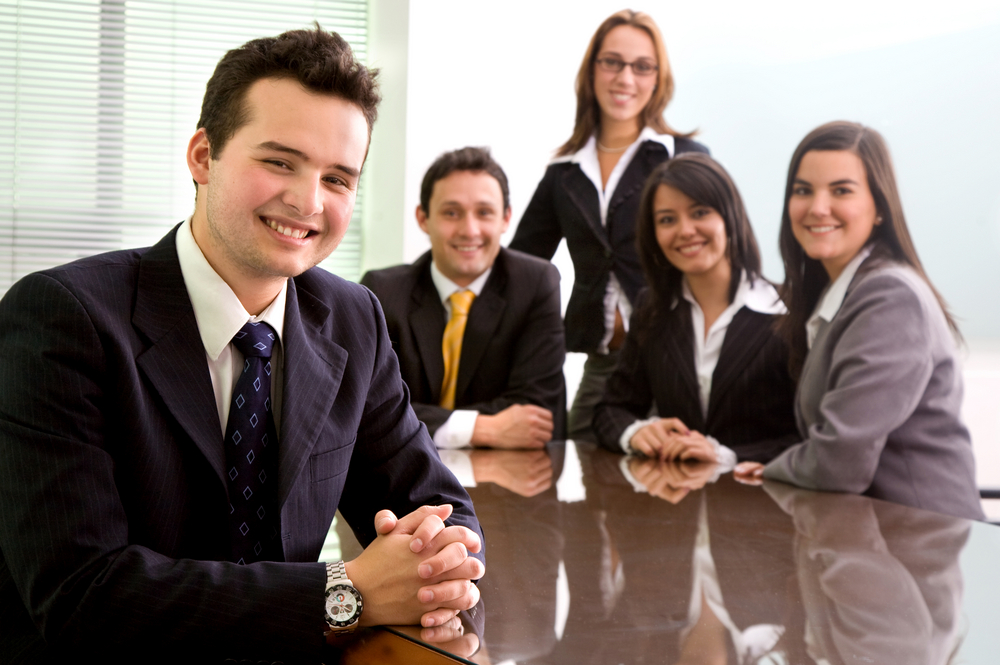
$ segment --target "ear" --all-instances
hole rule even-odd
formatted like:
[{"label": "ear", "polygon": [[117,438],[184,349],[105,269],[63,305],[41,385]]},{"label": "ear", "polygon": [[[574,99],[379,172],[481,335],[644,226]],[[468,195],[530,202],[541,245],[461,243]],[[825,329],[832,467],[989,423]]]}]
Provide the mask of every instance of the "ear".
[{"label": "ear", "polygon": [[192,137],[189,142],[186,156],[189,170],[195,182],[201,185],[207,185],[209,181],[210,164],[211,160],[210,151],[210,146],[207,135],[204,128],[199,128]]},{"label": "ear", "polygon": [[883,221],[883,217],[881,215],[877,215],[875,221],[875,226],[877,226],[881,225]]},{"label": "ear", "polygon": [[427,216],[425,212],[420,204],[418,204],[415,210],[415,215],[419,226],[426,234],[430,235],[428,227]]},{"label": "ear", "polygon": [[509,206],[505,212],[503,219],[501,233],[505,233],[508,229],[509,225],[512,215],[512,210]]}]

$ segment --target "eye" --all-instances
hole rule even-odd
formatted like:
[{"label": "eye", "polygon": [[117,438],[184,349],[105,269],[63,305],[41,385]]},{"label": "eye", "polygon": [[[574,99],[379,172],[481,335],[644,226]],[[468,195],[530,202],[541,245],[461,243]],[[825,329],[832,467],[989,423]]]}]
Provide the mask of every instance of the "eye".
[{"label": "eye", "polygon": [[811,189],[807,186],[801,185],[797,185],[792,188],[792,196],[806,196],[811,194]]},{"label": "eye", "polygon": [[657,70],[657,66],[653,63],[647,60],[636,60],[632,65],[633,71],[639,75],[648,75]]},{"label": "eye", "polygon": [[612,56],[604,56],[596,61],[606,70],[614,72],[619,72],[623,69],[625,64],[623,60]]},{"label": "eye", "polygon": [[655,218],[655,225],[668,225],[672,224],[676,221],[676,217],[668,214],[664,214]]},{"label": "eye", "polygon": [[333,175],[324,177],[324,182],[332,185],[344,187],[349,187],[348,183],[343,179],[337,176],[331,176]]},{"label": "eye", "polygon": [[843,195],[851,194],[853,190],[848,187],[844,186],[838,186],[833,189],[833,193],[838,196]]},{"label": "eye", "polygon": [[290,168],[286,163],[280,160],[274,159],[266,159],[262,162],[281,169],[286,169],[286,170]]},{"label": "eye", "polygon": [[699,207],[691,211],[691,217],[694,219],[701,219],[705,217],[710,214],[712,208],[704,207]]}]

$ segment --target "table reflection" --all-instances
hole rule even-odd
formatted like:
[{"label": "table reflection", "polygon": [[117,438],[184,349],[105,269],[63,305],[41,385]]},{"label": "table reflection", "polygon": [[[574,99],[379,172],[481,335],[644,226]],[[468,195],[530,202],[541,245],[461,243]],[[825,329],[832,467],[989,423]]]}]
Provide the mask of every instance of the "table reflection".
[{"label": "table reflection", "polygon": [[470,660],[477,663],[678,663],[793,664],[978,662],[958,656],[969,627],[961,611],[963,585],[959,557],[973,529],[994,527],[855,496],[811,492],[769,482],[763,488],[741,485],[711,465],[677,464],[617,455],[583,442],[550,445],[545,451],[509,452],[480,458],[490,469],[527,470],[522,479],[484,473],[469,487],[487,539],[487,575],[480,583],[486,614],[483,646]]}]

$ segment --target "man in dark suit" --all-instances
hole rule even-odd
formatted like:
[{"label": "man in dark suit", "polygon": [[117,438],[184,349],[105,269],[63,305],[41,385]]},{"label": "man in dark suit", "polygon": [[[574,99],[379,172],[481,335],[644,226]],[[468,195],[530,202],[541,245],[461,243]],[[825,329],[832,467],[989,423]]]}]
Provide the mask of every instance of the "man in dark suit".
[{"label": "man in dark suit", "polygon": [[[0,632],[0,661],[21,662],[65,652],[131,653],[147,661],[170,649],[200,649],[195,659],[219,656],[318,660],[328,642],[360,625],[411,623],[456,629],[456,612],[475,606],[479,592],[470,581],[482,575],[481,535],[468,495],[438,459],[432,441],[411,410],[378,304],[367,291],[313,267],[337,246],[348,226],[379,98],[374,78],[340,37],[316,28],[253,41],[223,57],[207,87],[198,127],[186,156],[197,190],[195,213],[152,248],[106,254],[27,276],[0,303]],[[357,559],[338,565],[316,562],[337,505],[368,548]],[[241,338],[261,333],[256,346],[242,345]]]},{"label": "man in dark suit", "polygon": [[506,175],[486,149],[468,147],[441,155],[425,173],[416,218],[431,240],[431,250],[413,263],[366,273],[361,282],[375,293],[384,308],[390,336],[417,416],[426,424],[439,448],[474,446],[509,448],[540,448],[556,434],[560,439],[564,431],[565,390],[562,369],[565,351],[560,311],[558,271],[548,262],[500,247],[500,238],[510,222],[511,212]]}]

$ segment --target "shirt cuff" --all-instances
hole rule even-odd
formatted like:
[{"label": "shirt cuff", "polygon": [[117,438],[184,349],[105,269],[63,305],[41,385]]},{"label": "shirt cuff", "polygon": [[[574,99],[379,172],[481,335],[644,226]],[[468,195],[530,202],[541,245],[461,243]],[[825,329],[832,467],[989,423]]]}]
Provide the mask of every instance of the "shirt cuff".
[{"label": "shirt cuff", "polygon": [[733,470],[737,463],[737,455],[733,450],[721,444],[718,440],[711,436],[706,436],[706,439],[712,444],[716,454],[717,460],[717,464],[714,476],[709,482],[714,482],[723,474]]},{"label": "shirt cuff", "polygon": [[454,449],[439,450],[439,456],[444,464],[456,477],[463,487],[477,487],[471,457],[472,450]]},{"label": "shirt cuff", "polygon": [[657,422],[662,419],[658,416],[641,420],[637,420],[627,427],[622,434],[619,440],[620,445],[624,452],[629,453],[635,452],[630,443],[632,437],[641,429],[647,425]]},{"label": "shirt cuff", "polygon": [[436,431],[433,438],[436,447],[440,449],[456,449],[470,446],[474,431],[476,419],[480,413],[473,410],[455,410],[448,419]]},{"label": "shirt cuff", "polygon": [[620,459],[619,464],[620,471],[636,493],[648,493],[648,488],[638,481],[631,473],[629,463],[633,456],[627,456]]}]

